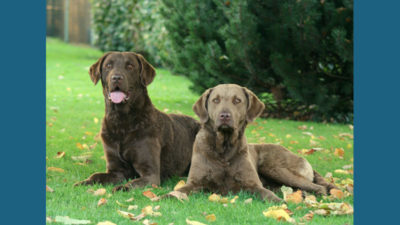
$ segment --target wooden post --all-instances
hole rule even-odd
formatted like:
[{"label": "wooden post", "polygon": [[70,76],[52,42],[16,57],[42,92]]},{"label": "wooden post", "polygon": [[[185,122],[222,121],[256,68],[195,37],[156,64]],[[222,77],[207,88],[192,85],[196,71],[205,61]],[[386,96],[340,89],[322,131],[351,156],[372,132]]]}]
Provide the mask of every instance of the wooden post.
[{"label": "wooden post", "polygon": [[65,3],[64,12],[64,40],[65,42],[69,42],[69,0],[65,0],[64,3]]}]

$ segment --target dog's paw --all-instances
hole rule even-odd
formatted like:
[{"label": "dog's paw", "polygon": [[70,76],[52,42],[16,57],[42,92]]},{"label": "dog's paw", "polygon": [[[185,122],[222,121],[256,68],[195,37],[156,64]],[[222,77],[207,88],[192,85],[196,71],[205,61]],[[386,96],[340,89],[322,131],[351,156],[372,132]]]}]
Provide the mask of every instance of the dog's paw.
[{"label": "dog's paw", "polygon": [[130,190],[131,189],[131,185],[130,184],[126,184],[124,185],[120,185],[113,188],[112,192],[114,193],[118,191],[125,191],[125,192]]},{"label": "dog's paw", "polygon": [[327,188],[323,186],[322,185],[320,189],[316,191],[317,194],[322,195],[327,195],[328,191],[327,193]]},{"label": "dog's paw", "polygon": [[79,186],[88,185],[92,185],[93,183],[93,181],[89,180],[82,180],[84,181],[77,182],[73,185],[74,187]]}]

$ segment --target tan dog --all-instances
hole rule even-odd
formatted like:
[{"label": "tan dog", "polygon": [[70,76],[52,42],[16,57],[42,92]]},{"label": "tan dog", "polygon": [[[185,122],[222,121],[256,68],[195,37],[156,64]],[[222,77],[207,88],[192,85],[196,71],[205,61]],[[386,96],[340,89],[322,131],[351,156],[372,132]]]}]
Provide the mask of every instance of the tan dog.
[{"label": "tan dog", "polygon": [[191,165],[187,184],[177,191],[188,194],[189,192],[202,189],[226,195],[229,191],[236,192],[243,190],[258,194],[263,199],[271,201],[282,201],[271,191],[263,186],[285,185],[325,195],[329,189],[335,187],[328,183],[316,172],[312,168],[307,160],[298,156],[281,146],[270,144],[247,144],[246,138],[244,134],[247,124],[255,119],[264,109],[264,105],[255,94],[246,88],[232,84],[223,84],[207,90],[193,106],[194,112],[199,116],[202,126],[195,140]]}]

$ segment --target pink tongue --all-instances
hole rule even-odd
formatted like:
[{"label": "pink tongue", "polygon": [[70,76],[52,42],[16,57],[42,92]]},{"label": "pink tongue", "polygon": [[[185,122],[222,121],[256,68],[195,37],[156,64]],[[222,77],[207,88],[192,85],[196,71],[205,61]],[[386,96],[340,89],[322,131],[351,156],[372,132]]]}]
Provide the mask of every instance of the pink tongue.
[{"label": "pink tongue", "polygon": [[111,92],[110,95],[111,101],[114,103],[121,103],[123,101],[126,96],[126,94],[120,91],[113,91],[115,92]]}]

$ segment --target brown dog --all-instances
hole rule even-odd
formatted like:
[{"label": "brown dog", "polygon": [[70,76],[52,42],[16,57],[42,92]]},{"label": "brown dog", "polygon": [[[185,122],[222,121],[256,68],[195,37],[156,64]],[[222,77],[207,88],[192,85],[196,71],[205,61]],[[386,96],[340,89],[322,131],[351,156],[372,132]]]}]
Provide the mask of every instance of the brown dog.
[{"label": "brown dog", "polygon": [[263,110],[265,106],[252,92],[245,88],[232,84],[223,84],[207,90],[194,105],[193,109],[200,119],[202,127],[196,137],[188,180],[186,185],[177,190],[186,194],[192,191],[202,189],[227,195],[229,191],[236,192],[244,190],[258,194],[263,199],[274,201],[282,201],[275,194],[263,186],[285,185],[326,195],[328,189],[334,187],[326,182],[318,173],[314,171],[308,161],[292,153],[283,147],[271,144],[247,144],[246,138],[244,134],[247,124],[255,119]]},{"label": "brown dog", "polygon": [[115,184],[128,179],[135,179],[122,186],[118,186],[113,190],[127,190],[133,187],[141,187],[152,184],[159,185],[161,181],[174,175],[180,176],[187,173],[192,155],[192,146],[200,125],[197,121],[190,117],[182,115],[166,114],[156,109],[148,96],[147,87],[153,80],[155,76],[155,70],[141,55],[131,52],[110,52],[105,54],[95,63],[91,67],[89,73],[94,85],[100,80],[102,84],[105,103],[105,116],[102,122],[101,134],[106,160],[106,173],[96,173],[75,185],[89,185],[95,183],[104,184],[109,183]]}]

